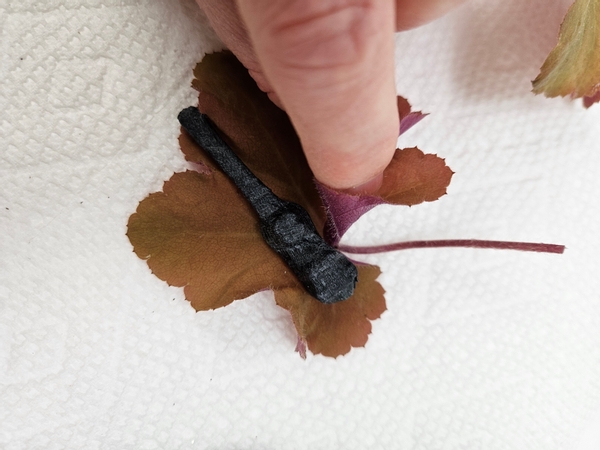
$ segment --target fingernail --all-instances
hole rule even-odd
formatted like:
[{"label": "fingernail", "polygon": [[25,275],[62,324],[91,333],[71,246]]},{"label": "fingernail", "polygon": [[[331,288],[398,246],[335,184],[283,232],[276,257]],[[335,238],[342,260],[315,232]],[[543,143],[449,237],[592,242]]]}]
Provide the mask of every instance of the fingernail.
[{"label": "fingernail", "polygon": [[383,173],[380,174],[363,184],[343,190],[345,192],[352,195],[370,194],[374,194],[382,185],[383,179]]}]

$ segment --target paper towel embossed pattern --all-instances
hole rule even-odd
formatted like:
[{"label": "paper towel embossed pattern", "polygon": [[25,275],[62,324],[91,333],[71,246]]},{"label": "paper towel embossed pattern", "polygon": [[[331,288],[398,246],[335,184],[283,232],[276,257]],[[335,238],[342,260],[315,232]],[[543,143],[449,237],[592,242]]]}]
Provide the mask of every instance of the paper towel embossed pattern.
[{"label": "paper towel embossed pattern", "polygon": [[[154,193],[140,203],[136,213],[129,220],[128,235],[138,256],[146,260],[155,275],[172,285],[184,286],[185,296],[196,310],[214,309],[266,289],[274,290],[276,303],[290,312],[299,336],[301,355],[306,345],[312,352],[332,356],[344,355],[353,347],[364,345],[371,330],[370,321],[378,318],[386,308],[383,289],[376,280],[380,272],[378,267],[359,264],[356,291],[348,300],[334,305],[323,305],[308,294],[283,262],[263,241],[255,213],[241,197],[235,187],[187,133],[183,132],[179,142],[187,160],[198,164],[200,170],[177,173],[164,185],[163,192]],[[388,203],[408,205],[435,200],[444,193],[453,173],[439,157],[424,154],[418,149],[398,150],[393,161],[384,174],[384,183],[376,194],[368,197],[350,196],[359,202],[367,202],[357,212],[346,208],[347,217],[340,219],[333,208],[326,211],[296,135],[286,115],[269,101],[266,95],[259,90],[240,63],[229,53],[210,54],[196,67],[193,85],[199,92],[199,110],[211,119],[226,142],[259,179],[281,198],[300,204],[309,214],[316,228],[334,246],[348,226],[375,204]],[[323,232],[328,221],[344,224],[332,235]],[[406,118],[411,111],[403,111]]]}]

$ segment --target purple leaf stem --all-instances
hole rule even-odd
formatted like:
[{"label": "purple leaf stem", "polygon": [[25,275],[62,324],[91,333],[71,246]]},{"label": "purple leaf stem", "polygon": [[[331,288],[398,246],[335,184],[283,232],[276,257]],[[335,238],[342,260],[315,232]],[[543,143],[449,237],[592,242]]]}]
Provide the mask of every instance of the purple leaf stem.
[{"label": "purple leaf stem", "polygon": [[370,254],[409,249],[422,248],[457,247],[464,248],[477,248],[507,250],[513,250],[533,252],[563,254],[566,248],[564,245],[541,243],[518,242],[466,239],[452,239],[448,240],[428,240],[404,242],[375,246],[355,246],[341,245],[337,247],[339,251],[355,254]]},{"label": "purple leaf stem", "polygon": [[399,134],[400,136],[418,123],[429,114],[424,114],[419,111],[417,112],[412,112],[405,116],[400,119]]}]

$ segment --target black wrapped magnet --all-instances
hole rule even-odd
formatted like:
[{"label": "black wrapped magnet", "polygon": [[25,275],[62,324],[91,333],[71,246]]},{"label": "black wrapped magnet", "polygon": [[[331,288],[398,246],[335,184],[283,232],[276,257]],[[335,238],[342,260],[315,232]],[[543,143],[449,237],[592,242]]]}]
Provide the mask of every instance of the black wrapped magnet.
[{"label": "black wrapped magnet", "polygon": [[326,243],[318,233],[307,211],[296,203],[280,199],[265,185],[260,181],[218,135],[205,116],[195,107],[189,107],[180,112],[178,118],[182,126],[190,135],[214,160],[223,171],[234,183],[256,212],[259,218],[261,232],[265,241],[284,261],[300,281],[309,293],[323,303],[331,304],[348,299],[353,294],[357,279],[357,270],[354,264],[343,254]]}]

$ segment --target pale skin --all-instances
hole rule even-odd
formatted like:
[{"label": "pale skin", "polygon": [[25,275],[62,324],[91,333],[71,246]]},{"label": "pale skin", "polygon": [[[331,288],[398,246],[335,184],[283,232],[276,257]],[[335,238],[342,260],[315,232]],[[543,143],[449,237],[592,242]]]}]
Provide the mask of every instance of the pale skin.
[{"label": "pale skin", "polygon": [[394,33],[424,24],[445,14],[465,0],[197,0],[221,39],[246,67],[259,86],[279,106],[287,112],[300,137],[307,159],[317,179],[328,186],[353,192],[374,192],[381,183],[381,174],[393,156],[399,128],[396,100],[394,64]]}]

